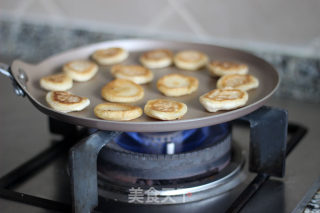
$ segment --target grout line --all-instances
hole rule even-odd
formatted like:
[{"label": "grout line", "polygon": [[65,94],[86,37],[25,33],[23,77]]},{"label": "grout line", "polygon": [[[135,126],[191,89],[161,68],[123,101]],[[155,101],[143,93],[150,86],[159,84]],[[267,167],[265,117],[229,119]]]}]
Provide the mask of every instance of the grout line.
[{"label": "grout line", "polygon": [[173,13],[173,11],[171,7],[169,6],[167,6],[158,13],[161,15],[159,15],[146,25],[146,27],[148,30],[149,32],[151,29],[155,29],[159,26],[170,17]]},{"label": "grout line", "polygon": [[18,6],[14,12],[14,13],[17,18],[21,18],[23,15],[26,9],[28,9],[30,5],[35,1],[33,0],[24,0],[26,1],[22,1],[19,5],[18,3]]},{"label": "grout line", "polygon": [[56,1],[50,0],[48,0],[44,1],[42,0],[40,1],[43,7],[45,8],[46,12],[48,12],[50,16],[50,18],[54,17],[55,18],[62,21],[67,21],[66,16],[65,18],[64,10],[63,12],[59,6],[58,7]]},{"label": "grout line", "polygon": [[207,38],[207,33],[201,26],[194,18],[185,7],[176,0],[168,0],[169,3],[172,7],[180,16],[192,30],[199,38],[204,39],[206,36]]}]

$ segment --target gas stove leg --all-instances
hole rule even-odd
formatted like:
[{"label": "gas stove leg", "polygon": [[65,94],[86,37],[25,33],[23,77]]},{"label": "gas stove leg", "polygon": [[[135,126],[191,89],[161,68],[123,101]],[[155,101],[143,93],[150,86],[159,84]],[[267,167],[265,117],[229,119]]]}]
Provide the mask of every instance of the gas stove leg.
[{"label": "gas stove leg", "polygon": [[251,113],[239,119],[247,121],[250,123],[250,151],[249,155],[250,161],[249,163],[250,171],[262,174],[266,174],[272,176],[283,177],[285,170],[286,146],[286,142],[288,123],[288,118],[287,111],[280,109],[264,106]]},{"label": "gas stove leg", "polygon": [[87,213],[92,211],[98,204],[98,197],[97,174],[97,158],[100,151],[104,146],[116,136],[121,133],[117,132],[99,131],[86,138],[81,141],[70,149],[70,159],[69,157],[70,164],[71,184],[72,196],[73,208],[73,212],[80,213]]}]

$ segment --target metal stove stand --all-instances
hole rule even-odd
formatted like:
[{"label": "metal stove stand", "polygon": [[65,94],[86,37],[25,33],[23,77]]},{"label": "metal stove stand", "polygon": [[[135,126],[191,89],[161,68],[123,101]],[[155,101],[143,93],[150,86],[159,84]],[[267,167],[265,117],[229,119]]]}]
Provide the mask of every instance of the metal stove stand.
[{"label": "metal stove stand", "polygon": [[[69,212],[73,210],[79,212],[90,212],[97,204],[98,200],[96,172],[96,166],[90,167],[93,174],[88,178],[84,178],[84,181],[79,182],[79,178],[83,177],[84,173],[77,169],[79,163],[85,162],[87,166],[95,164],[97,156],[101,148],[113,137],[120,133],[112,132],[98,132],[91,134],[88,139],[83,139],[90,134],[86,129],[78,130],[75,126],[63,123],[50,119],[50,129],[52,133],[61,134],[64,136],[63,140],[37,155],[33,158],[2,177],[0,179],[0,197],[6,199],[44,208],[50,210],[54,210],[62,212]],[[292,124],[287,125],[287,114],[285,111],[267,107],[263,107],[239,120],[250,122],[250,136],[251,140],[250,145],[249,167],[251,171],[258,173],[256,177],[230,207],[227,212],[239,212],[248,200],[257,192],[264,182],[266,182],[270,176],[284,176],[284,171],[285,157],[290,153],[308,131],[303,126]],[[82,141],[72,148],[70,153],[71,171],[73,198],[73,204],[62,203],[14,191],[14,186],[28,180],[32,175],[38,172],[47,165],[52,162],[60,155],[69,151],[72,146],[80,140]],[[93,154],[86,154],[83,150],[92,150]],[[91,188],[84,193],[83,186]],[[269,153],[278,153],[270,157]],[[287,131],[290,138],[286,140]],[[86,159],[92,159],[88,161],[82,161]],[[82,200],[89,197],[89,200]],[[100,140],[102,136],[105,140]]]}]

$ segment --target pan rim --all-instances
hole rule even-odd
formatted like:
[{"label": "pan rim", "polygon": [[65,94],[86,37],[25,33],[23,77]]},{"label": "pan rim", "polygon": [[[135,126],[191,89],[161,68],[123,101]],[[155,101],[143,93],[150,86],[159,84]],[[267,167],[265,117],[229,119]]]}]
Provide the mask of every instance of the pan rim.
[{"label": "pan rim", "polygon": [[109,45],[113,43],[124,42],[159,42],[168,43],[172,42],[184,44],[196,44],[219,48],[235,52],[257,60],[266,65],[273,75],[275,83],[265,96],[260,98],[254,102],[241,108],[224,112],[220,114],[215,114],[202,117],[170,121],[163,121],[153,120],[149,122],[143,121],[132,121],[128,122],[122,121],[115,121],[101,120],[97,118],[83,117],[76,116],[54,110],[44,105],[34,97],[17,77],[17,74],[13,76],[35,106],[43,113],[60,120],[79,125],[105,130],[118,131],[143,132],[160,132],[173,131],[196,128],[213,125],[230,121],[251,113],[262,106],[274,93],[278,89],[280,82],[280,77],[278,71],[270,64],[261,58],[245,51],[213,45],[193,42],[180,42],[163,40],[143,39],[125,39],[121,40],[114,40],[96,43],[71,49],[55,55],[51,56],[36,64],[31,65],[19,60],[15,60],[12,65],[13,75],[22,66],[25,66],[30,69],[43,66],[47,63],[54,60],[58,57],[60,57],[64,54],[68,54],[75,51],[81,51],[81,50],[89,47],[93,48],[100,45]]}]

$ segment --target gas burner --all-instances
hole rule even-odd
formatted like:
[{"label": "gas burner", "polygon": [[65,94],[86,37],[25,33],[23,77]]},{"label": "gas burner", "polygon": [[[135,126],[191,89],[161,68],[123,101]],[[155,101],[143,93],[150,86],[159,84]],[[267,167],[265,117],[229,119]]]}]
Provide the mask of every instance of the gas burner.
[{"label": "gas burner", "polygon": [[[117,181],[121,180],[125,182],[135,183],[139,180],[167,180],[191,177],[208,173],[217,173],[228,165],[231,157],[231,132],[228,124],[215,126],[193,130],[193,134],[189,134],[183,141],[179,141],[171,136],[177,136],[180,140],[180,136],[184,132],[176,132],[167,134],[161,133],[161,142],[155,143],[153,148],[152,142],[159,133],[145,135],[139,133],[134,135],[141,135],[140,142],[142,137],[154,138],[143,143],[135,141],[127,140],[128,134],[121,135],[113,142],[109,143],[101,151],[98,158],[98,170],[102,173]],[[179,145],[179,151],[192,147],[192,145],[198,147],[191,151],[172,154],[151,154],[157,146],[166,147],[168,137],[174,147]],[[122,147],[128,147],[135,150],[141,149],[145,152],[149,146],[151,153],[141,153],[131,151]],[[206,132],[206,138],[202,132]],[[201,139],[200,143],[197,139]],[[132,143],[129,147],[130,141]],[[144,146],[147,143],[147,147]]]},{"label": "gas burner", "polygon": [[[131,176],[123,176],[116,171],[112,171],[109,167],[98,168],[98,176],[99,194],[108,199],[124,202],[154,205],[161,204],[171,204],[186,203],[220,195],[227,191],[234,188],[245,179],[245,175],[242,171],[244,163],[244,159],[240,148],[234,145],[230,154],[232,155],[231,159],[224,163],[221,170],[216,169],[206,171],[205,173],[198,175],[194,175],[186,178],[172,179],[138,179]],[[139,190],[144,194],[138,200],[134,200],[130,195],[131,193],[135,193],[135,190]],[[157,172],[157,168],[152,170],[157,174],[161,176],[161,172]],[[149,200],[153,196],[157,196],[157,200]],[[205,152],[214,151],[211,149],[205,149]],[[190,155],[189,157],[201,156],[196,154],[195,156]],[[174,161],[178,156],[170,159]],[[160,161],[166,161],[163,157]],[[216,163],[222,163],[219,159]],[[199,167],[202,161],[198,162]],[[171,173],[175,170],[172,168]],[[127,175],[131,175],[129,171]]]},{"label": "gas burner", "polygon": [[[99,188],[105,198],[117,200],[124,202],[130,202],[128,195],[130,191],[136,188],[146,192],[145,199],[149,196],[150,189],[160,197],[170,196],[169,202],[180,203],[189,202],[213,196],[224,192],[233,188],[242,181],[243,177],[241,172],[244,161],[242,157],[240,148],[235,146],[231,147],[231,136],[230,125],[227,123],[218,125],[196,129],[176,132],[162,133],[125,133],[119,136],[113,141],[107,144],[100,152],[98,159],[98,166]],[[161,154],[153,154],[158,151]],[[149,204],[155,204],[157,203],[147,202]]]}]

